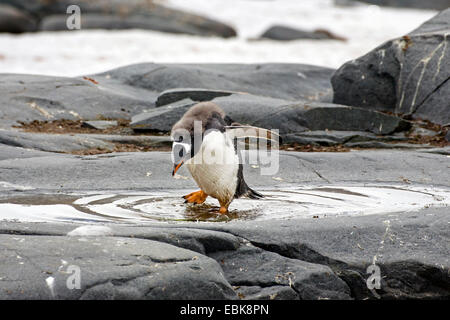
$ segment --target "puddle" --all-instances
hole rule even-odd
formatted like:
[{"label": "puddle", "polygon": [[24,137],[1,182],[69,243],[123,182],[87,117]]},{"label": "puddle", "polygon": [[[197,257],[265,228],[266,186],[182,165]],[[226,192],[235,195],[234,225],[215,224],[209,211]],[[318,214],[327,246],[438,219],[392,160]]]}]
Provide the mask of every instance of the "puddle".
[{"label": "puddle", "polygon": [[178,221],[208,221],[212,222],[236,220],[260,220],[302,218],[319,218],[337,216],[362,215],[399,212],[419,210],[425,207],[450,206],[450,189],[415,186],[328,186],[299,186],[273,190],[260,190],[265,196],[263,200],[237,199],[232,202],[228,216],[218,214],[217,200],[210,198],[202,205],[185,204],[181,196],[194,190],[171,190],[145,193],[65,194],[36,194],[18,196],[0,200],[0,220],[9,220],[35,222],[51,221],[56,222],[81,222],[92,223],[99,222],[136,223]]}]

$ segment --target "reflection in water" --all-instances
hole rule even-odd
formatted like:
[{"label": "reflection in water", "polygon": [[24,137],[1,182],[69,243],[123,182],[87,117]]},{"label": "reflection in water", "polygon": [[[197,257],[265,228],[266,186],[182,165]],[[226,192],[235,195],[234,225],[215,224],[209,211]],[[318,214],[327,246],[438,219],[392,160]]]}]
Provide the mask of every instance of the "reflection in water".
[{"label": "reflection in water", "polygon": [[216,222],[236,220],[260,220],[302,218],[319,218],[335,216],[362,215],[410,211],[432,206],[450,206],[450,190],[419,186],[375,186],[299,186],[280,189],[263,191],[265,198],[260,200],[236,199],[230,207],[230,212],[226,215],[218,214],[217,200],[210,198],[202,205],[185,204],[182,195],[191,191],[183,190],[170,190],[147,193],[83,194],[31,194],[7,198],[0,200],[0,220],[35,221],[109,222],[132,223],[179,221],[201,221]]}]

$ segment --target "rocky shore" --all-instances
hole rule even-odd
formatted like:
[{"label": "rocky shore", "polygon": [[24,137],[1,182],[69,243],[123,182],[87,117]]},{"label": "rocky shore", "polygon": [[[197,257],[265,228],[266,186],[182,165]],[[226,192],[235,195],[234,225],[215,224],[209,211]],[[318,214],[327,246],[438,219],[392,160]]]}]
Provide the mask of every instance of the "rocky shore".
[{"label": "rocky shore", "polygon": [[[407,299],[450,299],[449,255],[450,191],[450,77],[450,8],[405,36],[385,43],[362,57],[347,63],[337,70],[302,64],[138,64],[75,78],[0,73],[0,299]],[[282,143],[276,175],[261,175],[258,165],[246,165],[244,172],[249,185],[269,196],[262,200],[243,200],[234,206],[229,217],[218,217],[207,213],[208,206],[197,209],[184,206],[181,195],[197,187],[184,168],[173,180],[171,173],[169,129],[188,108],[199,101],[214,101],[235,121],[280,131]],[[381,271],[380,289],[369,289],[367,267],[377,265]],[[39,6],[34,6],[32,15],[40,17]],[[344,152],[297,152],[303,150]]]}]

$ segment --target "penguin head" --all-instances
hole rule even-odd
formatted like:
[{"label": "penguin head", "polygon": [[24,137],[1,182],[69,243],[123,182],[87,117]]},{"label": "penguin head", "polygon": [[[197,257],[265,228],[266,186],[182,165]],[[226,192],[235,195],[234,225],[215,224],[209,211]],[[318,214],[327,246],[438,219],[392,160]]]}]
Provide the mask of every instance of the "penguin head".
[{"label": "penguin head", "polygon": [[195,105],[188,110],[183,116],[173,127],[171,131],[171,138],[173,142],[172,149],[172,156],[173,168],[172,175],[174,175],[183,164],[194,156],[200,150],[203,138],[210,130],[218,130],[224,133],[228,118],[220,107],[211,102],[203,102]]}]

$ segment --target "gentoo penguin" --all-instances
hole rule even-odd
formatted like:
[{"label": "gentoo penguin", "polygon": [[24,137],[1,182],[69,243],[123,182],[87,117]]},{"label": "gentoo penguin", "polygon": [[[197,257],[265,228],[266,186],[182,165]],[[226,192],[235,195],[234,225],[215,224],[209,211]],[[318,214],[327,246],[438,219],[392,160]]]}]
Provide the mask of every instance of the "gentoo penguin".
[{"label": "gentoo penguin", "polygon": [[203,102],[192,106],[173,127],[171,131],[171,138],[173,142],[172,151],[172,158],[174,165],[172,175],[185,163],[200,190],[184,196],[185,202],[199,204],[203,203],[209,195],[219,201],[220,207],[219,212],[223,214],[227,213],[230,204],[234,198],[245,197],[256,199],[263,198],[261,194],[251,189],[246,183],[243,176],[243,167],[238,154],[236,140],[230,130],[239,126],[232,125],[232,121],[219,106],[211,102]]}]

